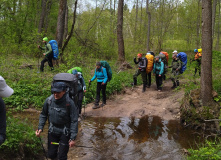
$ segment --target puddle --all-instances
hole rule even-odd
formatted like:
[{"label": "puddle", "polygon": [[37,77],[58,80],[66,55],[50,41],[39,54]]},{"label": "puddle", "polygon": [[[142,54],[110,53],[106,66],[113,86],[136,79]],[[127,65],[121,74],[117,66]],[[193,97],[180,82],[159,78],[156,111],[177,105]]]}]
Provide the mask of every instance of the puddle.
[{"label": "puddle", "polygon": [[[187,149],[190,148],[196,148],[196,143],[199,145],[202,141],[194,131],[184,128],[179,124],[179,121],[168,121],[164,120],[159,117],[155,116],[151,117],[145,116],[141,118],[116,118],[94,117],[88,117],[84,120],[79,123],[79,131],[78,136],[76,141],[76,145],[91,147],[93,148],[86,148],[78,147],[70,148],[68,155],[68,159],[91,160],[97,159],[102,160],[144,160],[142,159],[159,160],[184,159],[183,148]],[[28,123],[32,124],[35,130],[38,126],[39,114],[41,113],[30,113],[24,112],[22,113],[15,113],[14,116],[20,119],[28,119]],[[47,127],[46,125],[43,133],[45,144],[47,140]]]},{"label": "puddle", "polygon": [[79,125],[80,129],[77,143],[78,145],[91,146],[93,147],[93,149],[83,148],[71,148],[69,152],[69,159],[80,159],[85,160],[104,159],[113,160],[117,159],[126,160],[140,160],[144,159],[159,160],[184,159],[183,152],[183,148],[195,148],[195,142],[199,140],[198,136],[193,134],[193,131],[185,129],[179,125],[179,121],[167,121],[163,120],[159,117],[151,117],[145,116],[140,119],[134,118],[92,118],[88,118]]}]

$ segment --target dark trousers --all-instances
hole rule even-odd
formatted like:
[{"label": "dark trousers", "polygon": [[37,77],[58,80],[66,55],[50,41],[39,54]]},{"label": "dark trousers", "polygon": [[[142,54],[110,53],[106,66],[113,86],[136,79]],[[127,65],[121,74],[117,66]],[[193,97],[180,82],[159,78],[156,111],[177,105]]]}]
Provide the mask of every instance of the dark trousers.
[{"label": "dark trousers", "polygon": [[79,114],[81,114],[82,107],[83,95],[83,91],[84,90],[78,92],[78,106]]},{"label": "dark trousers", "polygon": [[52,69],[53,65],[53,61],[52,63],[53,55],[53,53],[49,53],[51,54],[48,54],[48,56],[44,56],[46,57],[41,61],[41,64],[40,69],[43,73],[44,69],[44,63],[47,62],[48,62],[48,64]]},{"label": "dark trousers", "polygon": [[[54,159],[58,157],[59,160],[67,160],[67,154],[69,150],[69,142],[70,136],[67,136],[63,134],[59,135],[52,133],[48,133],[48,157],[52,159]],[[51,142],[55,142],[59,143],[59,145],[55,145],[51,144]]]},{"label": "dark trousers", "polygon": [[151,73],[150,71],[147,75],[147,80],[146,81],[148,86],[151,86]]},{"label": "dark trousers", "polygon": [[137,79],[137,78],[141,73],[142,81],[143,79],[143,84],[146,84],[147,80],[146,75],[147,77],[146,73],[146,69],[145,71],[140,71],[142,70],[138,69],[133,76],[133,79]]},{"label": "dark trousers", "polygon": [[106,88],[107,84],[106,82],[103,86],[102,83],[103,82],[97,82],[97,93],[96,98],[95,105],[99,105],[100,99],[100,91],[102,90],[103,104],[106,104]]},{"label": "dark trousers", "polygon": [[158,90],[162,90],[162,78],[163,80],[162,74],[160,77],[159,74],[156,74],[156,82],[157,88]]}]

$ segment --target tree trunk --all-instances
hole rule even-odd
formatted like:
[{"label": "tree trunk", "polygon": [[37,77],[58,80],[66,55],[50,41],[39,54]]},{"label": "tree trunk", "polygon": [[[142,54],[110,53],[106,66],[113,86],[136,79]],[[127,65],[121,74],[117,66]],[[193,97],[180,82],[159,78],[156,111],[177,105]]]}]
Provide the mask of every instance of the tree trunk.
[{"label": "tree trunk", "polygon": [[212,13],[212,38],[214,39],[215,23],[216,15],[216,10],[217,0],[213,0],[213,4]]},{"label": "tree trunk", "polygon": [[46,9],[47,9],[45,20],[45,24],[44,29],[45,33],[47,33],[48,26],[50,22],[49,16],[50,14],[52,4],[52,0],[45,0],[47,1],[47,5]]},{"label": "tree trunk", "polygon": [[217,52],[219,50],[219,46],[220,36],[220,0],[218,0],[219,8],[218,21],[218,26],[217,35],[216,48]]},{"label": "tree trunk", "polygon": [[46,1],[48,0],[42,0],[42,5],[41,3],[42,9],[41,10],[41,14],[38,27],[38,33],[41,33],[44,26],[44,21],[46,14]]},{"label": "tree trunk", "polygon": [[59,11],[57,23],[56,38],[56,39],[58,43],[58,47],[61,48],[62,48],[63,40],[64,32],[65,16],[66,8],[67,4],[67,0],[60,0],[59,9]]},{"label": "tree trunk", "polygon": [[211,0],[202,0],[202,55],[201,76],[201,97],[203,106],[209,106],[211,105],[213,101],[212,92],[212,4]]},{"label": "tree trunk", "polygon": [[150,33],[151,19],[151,13],[149,11],[149,0],[146,0],[146,13],[148,16],[148,25],[147,38],[147,52],[150,51],[150,45],[149,47],[150,41]]},{"label": "tree trunk", "polygon": [[117,27],[117,32],[118,48],[118,61],[120,62],[124,62],[125,60],[125,53],[124,46],[123,31],[123,10],[124,0],[119,0],[118,5],[118,12]]},{"label": "tree trunk", "polygon": [[65,18],[65,23],[64,34],[64,38],[65,40],[68,34],[68,6],[66,7]]},{"label": "tree trunk", "polygon": [[78,0],[75,1],[75,6],[73,14],[73,21],[70,33],[69,34],[67,37],[66,42],[65,40],[64,44],[62,48],[62,52],[61,55],[63,55],[63,53],[66,47],[67,46],[70,39],[72,37],[75,24],[76,20],[76,16],[77,4]]},{"label": "tree trunk", "polygon": [[200,5],[201,7],[200,1],[202,0],[198,0],[198,8],[197,21],[197,25],[196,23],[197,27],[197,32],[196,30],[197,34],[196,44],[196,48],[199,48],[200,46],[199,47],[200,43],[200,35],[199,37],[200,33],[200,22],[201,24],[200,17]]},{"label": "tree trunk", "polygon": [[138,15],[138,0],[136,2],[136,13],[135,22],[135,26],[134,39],[134,43],[136,43],[137,33],[137,29]]}]

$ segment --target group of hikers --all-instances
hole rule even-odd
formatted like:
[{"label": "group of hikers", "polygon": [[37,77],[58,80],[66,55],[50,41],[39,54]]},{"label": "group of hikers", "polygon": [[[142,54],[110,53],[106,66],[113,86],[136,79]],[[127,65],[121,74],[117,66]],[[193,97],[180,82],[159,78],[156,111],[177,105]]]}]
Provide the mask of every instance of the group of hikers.
[{"label": "group of hikers", "polygon": [[[66,160],[69,147],[75,146],[75,141],[78,131],[78,125],[79,117],[81,117],[83,96],[86,91],[86,87],[81,68],[79,67],[75,67],[60,75],[61,79],[57,79],[52,83],[51,90],[52,95],[45,99],[39,118],[38,128],[35,132],[36,136],[39,138],[47,120],[49,121],[48,138],[48,158],[55,159]],[[172,68],[170,77],[173,83],[172,89],[179,86],[179,75],[183,73],[186,69],[187,57],[183,51],[179,53],[175,50],[173,52],[171,66],[168,65],[168,61],[169,57],[167,53],[162,51],[156,57],[152,51],[148,52],[143,58],[140,52],[134,59],[135,64],[138,64],[138,68],[133,76],[133,81],[132,85],[137,85],[137,77],[141,74],[143,82],[143,92],[145,92],[146,88],[151,86],[151,76],[152,70],[155,77],[158,91],[162,91],[162,83],[166,78],[166,73],[168,68]],[[91,108],[97,109],[106,105],[106,87],[111,78],[112,73],[109,64],[105,61],[101,61],[96,63],[94,75],[89,81],[89,84],[97,79],[97,87],[95,105]],[[4,102],[1,97],[8,97],[12,95],[14,91],[6,83],[3,77],[0,76],[0,145],[5,141],[6,135],[6,111]],[[43,73],[44,69],[44,63],[48,61],[48,63],[52,70],[54,69],[52,61],[53,57],[53,53],[52,48],[48,41],[48,37],[44,37],[43,40],[45,47],[37,47],[45,50],[44,54],[45,58],[42,60],[40,69]],[[77,103],[72,96],[70,96],[72,90],[68,84],[62,80],[66,78],[71,81],[75,79],[77,84],[76,89]],[[195,54],[194,60],[200,65],[201,63],[200,59],[202,55],[201,51],[198,50],[194,50]],[[102,92],[102,102],[100,106],[100,92]],[[195,70],[195,75],[198,69],[200,75],[199,65]]]},{"label": "group of hikers", "polygon": [[[156,88],[159,92],[162,91],[162,86],[163,82],[166,78],[166,74],[168,70],[168,68],[171,68],[171,71],[170,78],[173,84],[172,89],[176,88],[180,85],[179,82],[179,77],[186,69],[187,61],[187,57],[186,53],[182,52],[178,53],[175,49],[172,53],[172,61],[170,67],[168,63],[169,58],[169,54],[168,53],[161,50],[159,54],[155,56],[154,52],[150,51],[145,54],[144,58],[141,53],[137,53],[137,60],[135,56],[134,59],[134,64],[138,64],[138,68],[133,76],[133,81],[130,85],[137,85],[137,77],[141,74],[142,79],[143,83],[143,87],[142,92],[146,92],[146,88],[150,88],[151,84],[151,74],[153,70],[153,75],[155,76],[156,84],[157,88]],[[193,59],[191,59],[191,62],[196,60],[197,64],[195,67],[195,72],[194,76],[195,76],[198,69],[199,73],[199,77],[200,75],[200,70],[202,53],[202,49],[195,49],[194,51],[195,55]]]}]

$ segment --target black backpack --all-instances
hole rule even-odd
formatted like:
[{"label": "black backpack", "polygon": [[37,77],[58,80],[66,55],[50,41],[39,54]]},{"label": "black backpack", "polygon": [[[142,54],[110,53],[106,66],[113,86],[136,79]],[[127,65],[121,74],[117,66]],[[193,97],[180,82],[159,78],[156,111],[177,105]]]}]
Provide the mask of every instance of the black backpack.
[{"label": "black backpack", "polygon": [[53,81],[52,82],[51,87],[53,87],[53,84],[56,82],[65,82],[67,86],[67,91],[69,95],[69,96],[74,102],[76,107],[78,103],[77,104],[78,100],[78,92],[77,90],[78,80],[76,76],[72,74],[68,73],[59,73],[57,74],[53,77]]}]

